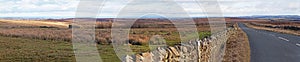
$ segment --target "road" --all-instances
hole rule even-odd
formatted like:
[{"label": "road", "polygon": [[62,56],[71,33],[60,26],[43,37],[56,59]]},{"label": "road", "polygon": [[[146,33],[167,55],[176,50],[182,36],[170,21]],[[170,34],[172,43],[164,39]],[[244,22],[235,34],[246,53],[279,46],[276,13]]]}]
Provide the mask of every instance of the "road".
[{"label": "road", "polygon": [[240,23],[239,24],[239,28],[240,26],[242,30],[247,33],[249,39],[251,51],[251,62],[300,62],[300,36],[291,35],[289,34],[285,34],[274,32],[267,31],[250,28],[246,27],[244,24]]}]

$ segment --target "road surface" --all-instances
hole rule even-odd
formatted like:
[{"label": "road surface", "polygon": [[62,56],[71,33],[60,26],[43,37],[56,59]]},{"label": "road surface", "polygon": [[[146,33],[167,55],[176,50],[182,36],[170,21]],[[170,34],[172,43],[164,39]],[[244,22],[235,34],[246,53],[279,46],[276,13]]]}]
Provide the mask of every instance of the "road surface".
[{"label": "road surface", "polygon": [[273,32],[261,30],[258,30],[246,27],[244,24],[240,23],[239,22],[239,26],[247,33],[249,39],[251,51],[251,62],[300,62],[300,36],[298,36]]}]

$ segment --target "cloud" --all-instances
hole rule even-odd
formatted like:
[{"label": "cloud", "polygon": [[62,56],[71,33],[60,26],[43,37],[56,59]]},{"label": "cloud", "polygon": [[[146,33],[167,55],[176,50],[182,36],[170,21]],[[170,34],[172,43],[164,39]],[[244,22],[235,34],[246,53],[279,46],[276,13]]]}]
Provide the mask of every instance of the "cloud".
[{"label": "cloud", "polygon": [[[222,14],[225,16],[242,16],[261,15],[299,15],[300,9],[299,0],[218,0],[219,5],[220,7],[218,8],[217,9],[220,9]],[[213,11],[204,11],[208,9],[211,10],[212,10],[216,9],[216,8],[214,8],[217,6],[207,2],[211,2],[211,0],[200,0],[200,2],[199,4],[194,1],[196,0],[174,0],[182,7],[183,7],[190,16],[208,16],[206,15],[207,13],[210,14],[215,12]],[[109,8],[103,10],[108,12],[110,13],[106,13],[113,17],[117,15],[121,7],[122,9],[124,5],[112,4],[105,4],[109,7]],[[135,5],[139,5],[140,6],[150,4],[154,5],[151,7],[167,6],[171,6],[167,4],[163,5],[150,1],[146,1],[144,2],[136,3]],[[136,10],[140,10],[144,8],[136,7],[136,9],[132,9],[133,11]],[[113,2],[109,2],[112,3],[121,3],[120,2]],[[112,11],[108,11],[106,10],[113,9]],[[127,6],[131,6],[129,5],[127,4]],[[139,13],[143,13],[145,12],[141,12]],[[147,8],[146,6],[144,9]],[[135,6],[134,5],[130,5],[133,6]],[[113,6],[111,7],[108,6]]]},{"label": "cloud", "polygon": [[[19,17],[26,16],[70,16],[75,15],[70,13],[71,12],[75,12],[79,1],[77,0],[1,0],[0,7],[0,16],[4,16],[2,17],[9,16],[21,16]],[[53,14],[57,14],[58,15],[53,15]],[[69,14],[66,14],[67,13]]]},{"label": "cloud", "polygon": [[224,14],[229,15],[278,15],[282,14],[284,15],[288,14],[299,15],[299,3],[300,1],[298,0],[263,0],[246,0],[242,1],[238,1],[224,2],[220,2],[220,5]]},{"label": "cloud", "polygon": [[[216,8],[216,5],[210,3],[208,3],[213,1],[208,0],[200,0],[199,3],[195,2],[197,0],[173,0],[181,7],[191,16],[206,16],[205,14],[215,13],[213,12],[215,11],[204,11],[208,9],[212,10],[215,9],[220,9],[222,14],[225,16],[234,16],[255,15],[275,15],[286,14],[299,15],[300,9],[300,7],[299,0],[218,0],[218,1],[220,8]],[[75,16],[78,5],[80,1],[78,0],[0,0],[0,17],[19,16],[21,17],[24,16]],[[164,6],[170,6],[170,4],[159,3],[151,0],[143,0],[143,2],[133,3],[135,4],[128,4],[134,0],[106,0],[106,2],[103,7],[98,17],[116,17],[123,8],[127,6],[134,6],[137,8],[132,8],[131,11],[141,11],[135,13],[145,13],[145,12],[153,10],[153,9],[147,9],[148,8],[152,8]],[[185,13],[175,13],[173,14],[179,15]],[[167,9],[173,10],[175,9],[171,7]],[[161,3],[165,1],[161,0]],[[158,9],[154,9],[155,10],[160,10]],[[101,6],[97,6],[95,7],[99,7]],[[145,6],[147,7],[142,7]]]}]

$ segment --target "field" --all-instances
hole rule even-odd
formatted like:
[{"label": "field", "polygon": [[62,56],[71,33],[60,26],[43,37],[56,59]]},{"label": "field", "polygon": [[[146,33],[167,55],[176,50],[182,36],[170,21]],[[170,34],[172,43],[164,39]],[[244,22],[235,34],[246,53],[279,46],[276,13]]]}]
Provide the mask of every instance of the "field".
[{"label": "field", "polygon": [[[42,62],[46,61],[63,62],[75,62],[75,56],[73,52],[72,43],[68,42],[60,41],[40,40],[34,39],[16,38],[6,37],[1,36],[0,39],[0,60],[1,62],[6,61],[10,62],[23,61],[33,61]],[[98,45],[98,49],[99,53],[100,54],[103,61],[108,62],[120,62],[117,57],[114,53],[112,46],[108,45]],[[132,46],[135,47],[143,48],[144,47],[138,46]],[[138,49],[134,49],[132,50],[136,50]]]},{"label": "field", "polygon": [[[70,29],[66,27],[61,27],[61,24],[54,24],[57,23],[64,23],[64,26],[69,25],[68,22],[56,22],[50,21],[52,22],[45,21],[47,22],[41,21],[16,21],[10,20],[12,21],[1,21],[0,24],[0,35],[10,37],[21,37],[35,39],[49,40],[53,40],[70,41],[71,39],[72,33],[71,29]],[[148,26],[149,25],[143,25],[146,27],[134,27],[134,26],[138,26],[143,24],[142,22],[138,22],[134,24],[130,32],[130,37],[129,41],[134,41],[139,44],[147,43],[147,40],[149,40],[149,36],[150,37],[154,35],[159,35],[163,36],[166,40],[166,41],[170,41],[172,43],[178,43],[180,39],[179,40],[179,35],[176,28],[171,23],[167,22],[157,22],[157,25],[153,24]],[[98,27],[102,27],[103,28],[96,29],[96,42],[100,44],[109,44],[111,41],[110,33],[111,33],[110,27],[103,27],[103,24],[100,23],[105,23],[109,24],[109,22],[97,22]],[[199,26],[198,29],[199,33],[205,35],[199,37],[202,38],[208,35],[211,35],[209,34],[210,32],[209,25],[207,25],[207,23],[197,25]]]},{"label": "field", "polygon": [[283,33],[296,35],[300,35],[299,29],[300,24],[299,22],[283,21],[270,21],[266,22],[256,22],[246,23],[247,26],[252,28],[264,30],[278,32]]},{"label": "field", "polygon": [[74,61],[75,59],[75,57],[73,53],[72,44],[67,42],[59,41],[40,40],[32,39],[19,38],[5,37],[1,36],[0,39],[0,60],[1,62],[6,61],[12,62],[19,61]]},{"label": "field", "polygon": [[[59,21],[55,20],[41,20],[37,21],[29,20],[0,20],[0,45],[1,49],[0,54],[0,60],[3,61],[71,61],[75,61],[71,40],[72,38],[72,30],[68,26],[70,25],[70,21],[60,20]],[[146,22],[140,21],[135,23],[130,31],[129,36],[129,41],[132,48],[133,52],[138,53],[149,51],[151,51],[147,44],[152,36],[157,35],[161,36],[165,40],[167,44],[171,46],[180,43],[180,38],[179,33],[172,23],[168,21],[153,22],[155,24],[142,24]],[[109,22],[99,21],[101,22],[97,22],[96,32],[96,43],[98,43],[98,50],[104,62],[121,62],[114,53],[113,48],[110,44],[112,40],[110,36],[111,30],[110,31],[111,26],[109,26]],[[207,22],[198,22],[197,26],[199,35],[199,38],[203,38],[207,36],[211,35],[209,26]]]},{"label": "field", "polygon": [[264,22],[255,22],[257,23],[267,25],[272,25],[285,26],[300,26],[300,22],[294,21],[266,21]]}]

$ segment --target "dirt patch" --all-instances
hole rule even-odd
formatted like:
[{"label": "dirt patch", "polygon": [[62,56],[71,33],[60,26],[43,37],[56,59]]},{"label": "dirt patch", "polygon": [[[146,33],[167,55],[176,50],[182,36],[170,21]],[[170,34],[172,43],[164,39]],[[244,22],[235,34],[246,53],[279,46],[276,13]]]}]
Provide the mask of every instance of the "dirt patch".
[{"label": "dirt patch", "polygon": [[236,23],[234,26],[235,27],[234,29],[235,31],[231,33],[229,38],[227,42],[225,53],[223,60],[223,62],[250,62],[250,47],[248,39],[247,34],[240,29],[237,25]]}]

